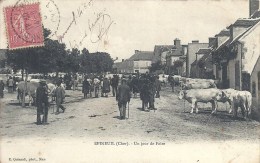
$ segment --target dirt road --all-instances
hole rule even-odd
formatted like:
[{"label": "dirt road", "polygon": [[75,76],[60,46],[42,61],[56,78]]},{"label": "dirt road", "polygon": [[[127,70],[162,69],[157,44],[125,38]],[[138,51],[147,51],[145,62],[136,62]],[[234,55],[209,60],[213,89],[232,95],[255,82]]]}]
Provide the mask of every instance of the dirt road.
[{"label": "dirt road", "polygon": [[[85,151],[91,152],[95,149],[106,156],[111,157],[107,152],[117,151],[119,148],[114,149],[100,148],[96,147],[95,143],[100,142],[122,142],[122,145],[135,145],[135,143],[148,143],[152,141],[160,146],[166,147],[156,148],[147,147],[145,151],[138,148],[134,148],[135,154],[146,159],[144,153],[150,152],[152,156],[147,157],[147,162],[152,162],[153,157],[162,159],[157,155],[152,155],[159,152],[159,149],[163,151],[168,147],[170,151],[175,150],[175,153],[185,154],[191,149],[192,153],[201,152],[201,144],[205,145],[209,143],[208,148],[215,154],[220,154],[222,159],[223,150],[232,150],[227,152],[229,156],[227,160],[232,159],[234,155],[240,155],[246,149],[248,155],[252,155],[251,147],[255,153],[259,152],[260,123],[253,120],[234,119],[227,113],[225,104],[221,105],[216,115],[212,115],[208,105],[204,104],[199,104],[199,114],[190,114],[190,105],[186,102],[179,100],[176,93],[172,93],[168,87],[164,87],[161,93],[161,99],[157,98],[155,103],[156,111],[141,111],[141,102],[139,98],[132,98],[130,104],[130,117],[126,120],[118,120],[119,113],[115,98],[110,94],[108,98],[104,97],[84,99],[81,91],[66,91],[67,95],[64,106],[67,108],[65,112],[57,115],[53,114],[53,106],[49,110],[49,125],[36,125],[36,107],[30,107],[22,108],[17,103],[16,94],[6,94],[4,99],[1,100],[0,128],[1,148],[10,149],[1,154],[7,159],[14,156],[10,156],[12,149],[19,149],[19,155],[25,155],[29,152],[36,154],[43,152],[40,150],[32,150],[40,147],[44,151],[51,155],[56,152],[67,149],[71,155],[71,150],[87,148]],[[65,162],[63,152],[57,154],[58,161],[51,157],[52,162]],[[83,160],[91,158],[80,152],[73,153],[73,157],[81,157]],[[243,142],[243,145],[238,146],[238,152],[235,152],[233,142]],[[184,158],[189,162],[196,160],[198,156]],[[91,156],[95,159],[99,158],[97,155]],[[251,159],[256,159],[257,155],[256,153]],[[199,153],[201,161],[204,156]],[[207,162],[210,157],[206,157],[207,149],[205,155]],[[186,143],[198,144],[190,146]],[[247,155],[244,157],[239,157],[247,160]],[[173,148],[168,144],[174,144]],[[124,148],[126,151],[132,148]],[[212,161],[216,161],[213,157]],[[220,141],[222,145],[218,144]],[[233,144],[226,144],[230,142]]]},{"label": "dirt road", "polygon": [[148,139],[156,139],[160,140],[184,142],[198,140],[208,141],[217,140],[224,140],[245,139],[253,141],[259,140],[260,130],[259,131],[260,123],[252,120],[233,119],[226,111],[226,105],[221,105],[220,109],[216,115],[211,115],[209,105],[200,104],[200,114],[190,114],[190,104],[178,99],[176,93],[172,93],[169,88],[164,88],[161,94],[161,99],[157,98],[155,105],[158,110],[149,112],[141,111],[141,102],[139,98],[132,98],[130,105],[130,118],[126,120],[119,120],[118,117],[119,114],[115,98],[110,94],[108,98],[102,97],[98,98],[84,99],[80,91],[66,91],[67,95],[65,104],[66,112],[58,115],[53,114],[53,107],[49,108],[49,125],[39,126],[35,125],[36,117],[36,111],[35,107],[30,107],[22,108],[17,104],[16,94],[7,94],[1,105],[0,125],[2,139],[9,138],[20,138],[41,137],[50,139],[57,137],[101,137],[136,138],[145,140]]}]

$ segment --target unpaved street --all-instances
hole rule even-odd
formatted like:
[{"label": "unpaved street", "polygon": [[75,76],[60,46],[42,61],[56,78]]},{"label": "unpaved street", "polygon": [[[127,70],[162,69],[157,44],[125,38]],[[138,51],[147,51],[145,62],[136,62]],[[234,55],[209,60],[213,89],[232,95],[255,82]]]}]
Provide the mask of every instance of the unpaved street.
[{"label": "unpaved street", "polygon": [[176,142],[178,143],[200,141],[239,140],[244,140],[252,142],[258,142],[260,133],[260,123],[256,121],[252,120],[233,119],[226,111],[226,104],[222,105],[216,115],[211,115],[209,105],[199,104],[200,110],[199,114],[190,114],[190,104],[178,99],[176,93],[172,93],[167,86],[161,93],[161,98],[156,100],[155,106],[158,110],[149,112],[141,111],[141,102],[139,98],[132,98],[130,104],[130,117],[126,120],[119,120],[118,117],[119,114],[115,98],[110,94],[108,98],[103,97],[87,99],[83,99],[82,91],[66,91],[67,96],[65,101],[66,112],[58,115],[53,114],[53,107],[49,108],[49,125],[36,125],[36,107],[30,107],[22,108],[17,103],[16,94],[7,94],[1,103],[0,127],[1,131],[1,137],[2,141],[18,138],[36,138],[48,141],[57,138],[96,138],[121,139],[126,140],[130,139],[143,140],[156,140],[166,142]]}]

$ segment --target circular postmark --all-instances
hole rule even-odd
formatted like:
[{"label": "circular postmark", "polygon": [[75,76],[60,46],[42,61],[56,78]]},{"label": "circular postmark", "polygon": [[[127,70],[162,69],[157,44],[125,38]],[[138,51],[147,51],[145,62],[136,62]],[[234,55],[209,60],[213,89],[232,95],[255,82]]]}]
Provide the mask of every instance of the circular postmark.
[{"label": "circular postmark", "polygon": [[[43,35],[43,24],[47,26],[51,31],[51,32],[48,37],[49,38],[55,35],[59,28],[60,22],[60,12],[58,7],[56,3],[52,0],[43,1],[35,0],[18,0],[12,8],[10,20],[11,22],[11,27],[13,31],[17,36],[18,37],[24,41],[30,43],[39,43],[41,42],[36,39],[38,38],[40,34]],[[28,9],[28,5],[31,5],[39,3],[40,6],[39,11],[35,10],[31,8]],[[39,34],[35,34],[35,30],[33,30],[37,28],[41,29]]]}]

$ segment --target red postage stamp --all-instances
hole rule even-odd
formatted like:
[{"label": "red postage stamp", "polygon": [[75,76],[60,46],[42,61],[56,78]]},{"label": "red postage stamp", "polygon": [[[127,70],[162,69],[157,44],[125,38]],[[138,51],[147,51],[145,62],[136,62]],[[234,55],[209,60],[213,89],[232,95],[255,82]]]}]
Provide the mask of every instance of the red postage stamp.
[{"label": "red postage stamp", "polygon": [[40,13],[40,7],[39,3],[34,3],[36,4],[23,5],[11,7],[7,7],[4,9],[6,26],[7,34],[9,49],[25,48],[28,47],[43,46],[44,44],[44,39],[43,32],[42,21]]}]

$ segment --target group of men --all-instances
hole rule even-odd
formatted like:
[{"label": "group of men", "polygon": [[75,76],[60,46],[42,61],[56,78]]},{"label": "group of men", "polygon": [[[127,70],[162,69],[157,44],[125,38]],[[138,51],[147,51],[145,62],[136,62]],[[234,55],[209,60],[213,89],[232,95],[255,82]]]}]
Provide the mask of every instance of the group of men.
[{"label": "group of men", "polygon": [[[134,98],[137,98],[137,93],[140,93],[140,98],[142,102],[142,110],[145,111],[156,110],[154,105],[155,99],[160,97],[161,83],[158,76],[152,75],[147,73],[140,76],[131,76],[131,75],[127,78],[124,76],[120,79],[118,75],[113,75],[113,77],[109,79],[105,77],[103,78],[99,78],[101,83],[102,92],[101,93],[105,98],[110,91],[110,85],[112,88],[112,93],[114,98],[116,95],[116,100],[118,104],[120,115],[120,119],[126,119],[126,113],[127,103],[129,104],[132,94],[134,95]],[[48,87],[45,80],[40,80],[40,86],[37,88],[36,93],[37,118],[37,124],[43,124],[47,123],[48,111],[49,104],[48,101]],[[61,106],[65,97],[65,90],[61,86],[61,82],[60,80],[56,83],[57,87],[51,96],[55,98],[57,109],[55,114],[60,114],[59,109],[62,109],[63,113],[65,111],[65,107]],[[95,79],[91,79],[86,75],[83,82],[82,91],[85,99],[89,93],[92,91],[94,80]],[[121,85],[118,84],[121,79]]]},{"label": "group of men", "polygon": [[[87,97],[89,93],[91,98],[92,97],[91,92],[95,87],[95,79],[97,79],[101,81],[101,96],[108,97],[107,93],[111,92],[110,91],[110,85],[112,88],[112,93],[114,98],[116,95],[116,100],[117,100],[120,113],[120,119],[125,119],[126,115],[126,106],[130,101],[132,94],[134,95],[134,98],[137,98],[137,94],[140,93],[140,98],[142,102],[142,110],[145,111],[155,110],[156,109],[154,105],[155,98],[160,98],[161,83],[158,76],[146,73],[140,76],[138,75],[129,75],[127,78],[124,74],[121,78],[116,74],[114,74],[112,78],[102,77],[96,77],[92,79],[88,76],[86,75],[84,79],[82,89],[82,93],[84,94],[84,98],[88,98]],[[119,84],[120,79],[121,80],[121,84],[119,86]]]},{"label": "group of men", "polygon": [[121,81],[121,85],[118,86],[118,90],[116,96],[116,100],[118,101],[118,105],[120,112],[120,119],[125,119],[126,115],[126,107],[127,103],[129,103],[131,98],[131,94],[133,93],[135,98],[137,97],[137,93],[140,93],[140,98],[142,102],[142,110],[145,111],[156,110],[155,105],[154,107],[155,97],[159,98],[160,97],[161,83],[158,76],[148,74],[141,75],[141,77],[133,76],[133,79],[130,75],[128,79],[127,79],[123,76]]}]

